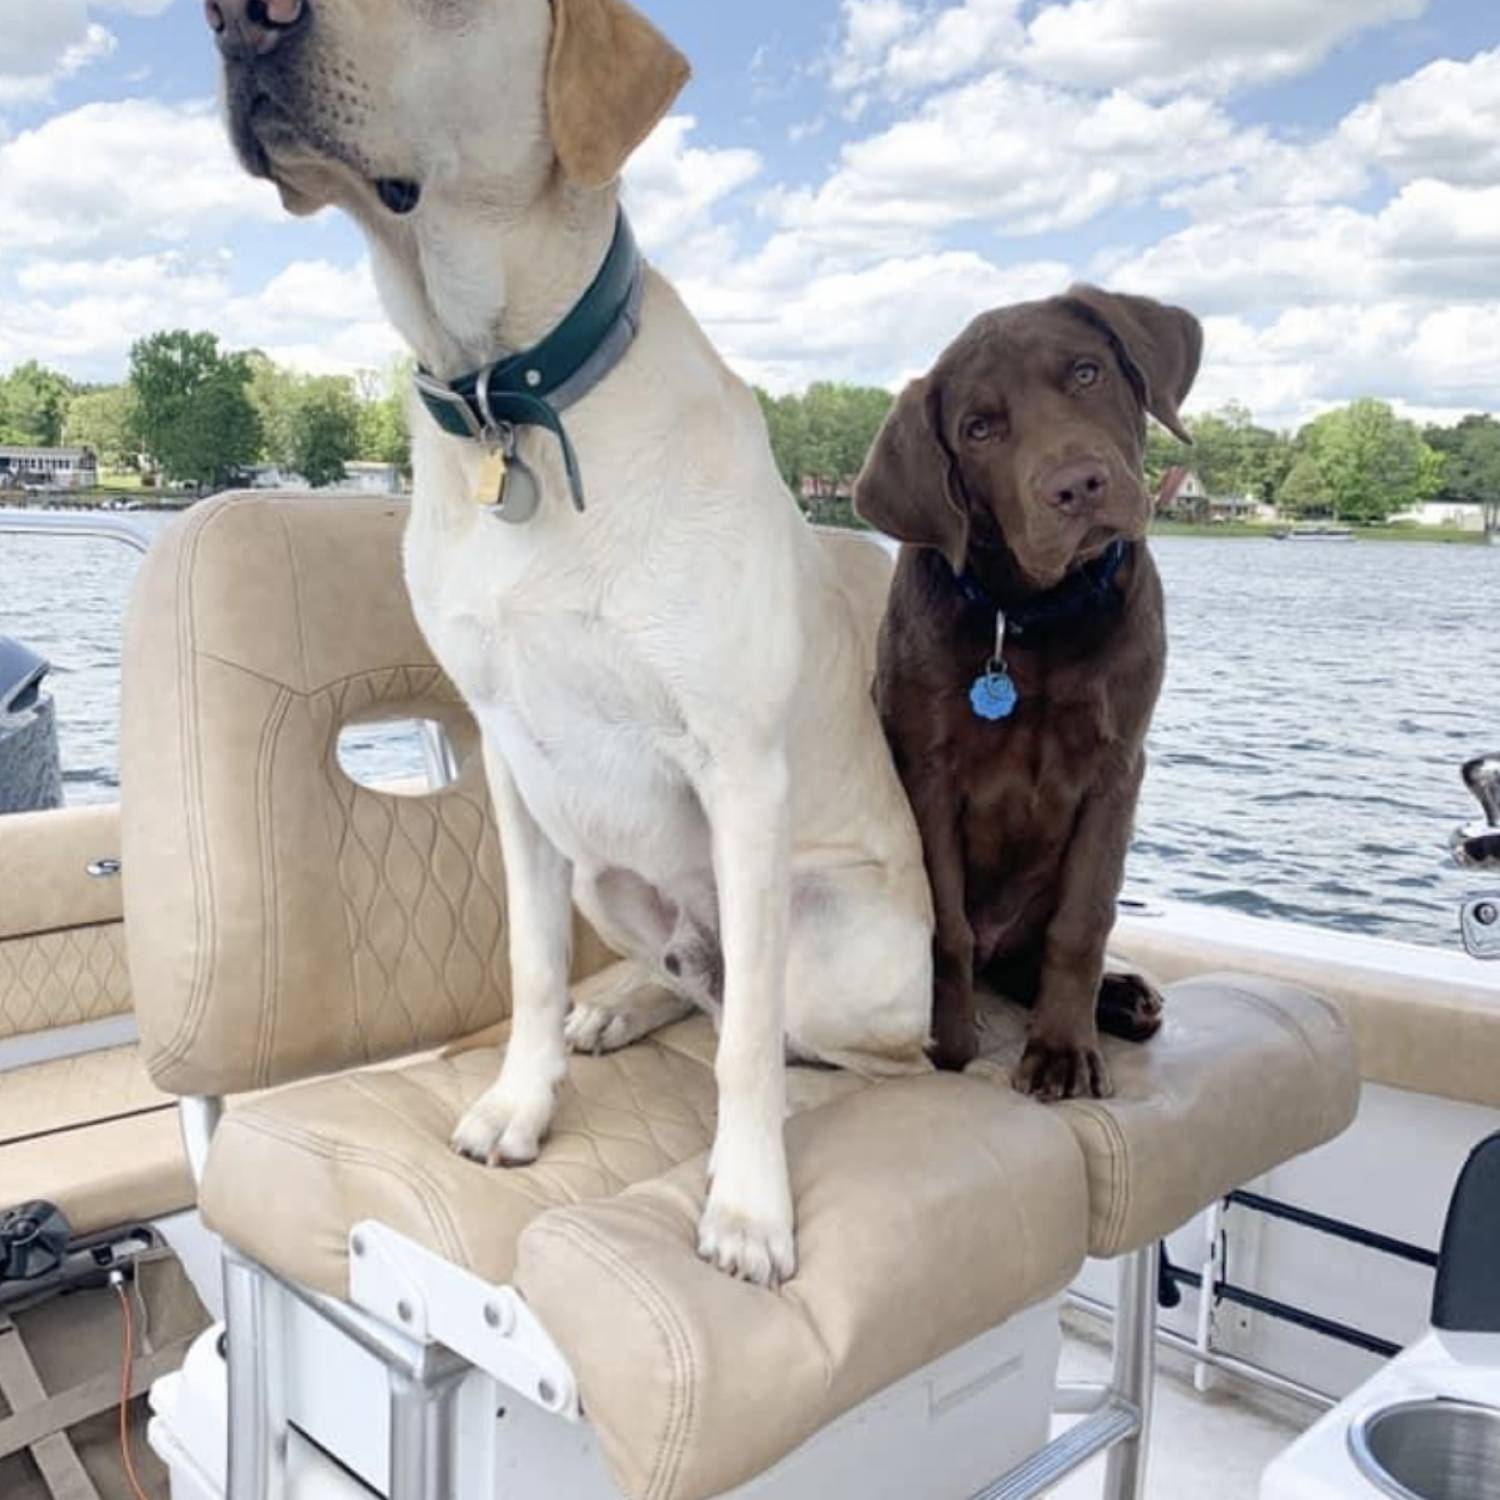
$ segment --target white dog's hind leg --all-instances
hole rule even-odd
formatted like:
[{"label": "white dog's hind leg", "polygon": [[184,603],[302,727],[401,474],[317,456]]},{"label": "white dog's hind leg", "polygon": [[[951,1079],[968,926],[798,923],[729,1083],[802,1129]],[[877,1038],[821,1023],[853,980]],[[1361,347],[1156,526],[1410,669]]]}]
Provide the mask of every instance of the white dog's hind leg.
[{"label": "white dog's hind leg", "polygon": [[512,985],[512,1030],[498,1080],[462,1117],[452,1138],[454,1150],[490,1165],[522,1165],[535,1160],[554,1113],[557,1088],[567,1071],[563,1031],[571,956],[571,865],[551,843],[528,811],[502,759],[485,739],[484,756],[504,857]]},{"label": "white dog's hind leg", "polygon": [[764,746],[758,755],[741,745],[727,755],[717,746],[700,789],[710,821],[718,886],[724,978],[723,1014],[716,1060],[719,1118],[710,1165],[711,1185],[699,1232],[699,1254],[729,1273],[766,1286],[790,1278],[795,1269],[793,1209],[784,1142],[786,1105],[784,1019],[789,897],[788,775],[782,747]]},{"label": "white dog's hind leg", "polygon": [[656,981],[644,963],[626,958],[610,965],[574,987],[573,1006],[565,1024],[565,1038],[571,1050],[581,1053],[602,1053],[618,1050],[649,1034],[694,1012],[693,1003]]}]

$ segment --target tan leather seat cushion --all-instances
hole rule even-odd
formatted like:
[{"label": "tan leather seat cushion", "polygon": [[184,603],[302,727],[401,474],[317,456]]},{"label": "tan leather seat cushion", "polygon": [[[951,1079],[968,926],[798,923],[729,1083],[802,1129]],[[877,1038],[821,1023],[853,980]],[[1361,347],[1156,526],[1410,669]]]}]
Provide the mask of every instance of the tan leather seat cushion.
[{"label": "tan leather seat cushion", "polygon": [[[708,1150],[715,1113],[712,1026],[702,1018],[675,1025],[620,1053],[575,1058],[542,1159],[528,1169],[492,1170],[454,1155],[447,1141],[461,1113],[497,1076],[497,1050],[471,1047],[414,1063],[350,1074],[284,1089],[239,1104],[217,1130],[202,1186],[201,1209],[208,1224],[260,1262],[302,1283],[339,1296],[347,1292],[347,1238],[353,1223],[374,1217],[492,1281],[507,1282],[513,1274],[517,1236],[528,1221],[550,1208],[614,1194]],[[860,1085],[850,1075],[796,1068],[792,1081],[793,1099],[813,1103]]]},{"label": "tan leather seat cushion", "polygon": [[[1116,1092],[1110,1100],[1076,1100],[1051,1107],[1072,1127],[1087,1164],[1090,1202],[1090,1254],[1111,1258],[1169,1234],[1221,1195],[1341,1133],[1354,1118],[1360,1089],[1354,1046],[1336,1006],[1306,990],[1272,980],[1221,973],[1168,986],[1165,1025],[1157,1037],[1142,1045],[1105,1037],[1103,1044]],[[1026,1012],[997,1000],[986,1008],[986,1055],[969,1070],[1005,1087],[1024,1044]]]},{"label": "tan leather seat cushion", "polygon": [[737,1283],[701,1263],[694,1250],[715,1109],[712,1026],[696,1018],[608,1057],[575,1057],[541,1161],[522,1170],[489,1170],[453,1155],[446,1142],[459,1113],[495,1077],[496,1053],[487,1047],[288,1088],[241,1103],[217,1130],[200,1199],[206,1223],[280,1274],[336,1295],[347,1292],[347,1235],[358,1220],[372,1216],[491,1280],[517,1282],[580,1374],[584,1400],[626,1494],[679,1497],[714,1495],[776,1461],[819,1427],[867,1396],[1067,1284],[1083,1261],[1087,1218],[1083,1162],[1060,1117],[982,1082],[938,1075],[871,1086],[837,1071],[791,1068],[788,1142],[799,1221],[800,1274],[778,1295]]},{"label": "tan leather seat cushion", "polygon": [[122,1047],[0,1073],[0,1208],[37,1198],[57,1203],[79,1235],[156,1217],[192,1206],[194,1191],[182,1146],[176,1104],[152,1086],[137,1047]]},{"label": "tan leather seat cushion", "polygon": [[696,1224],[706,1191],[703,1157],[612,1199],[540,1215],[522,1235],[516,1282],[579,1374],[583,1402],[623,1491],[635,1500],[703,1500],[751,1478],[860,1401],[1066,1286],[1083,1263],[1086,1208],[1082,1164],[1066,1127],[1054,1114],[974,1080],[935,1074],[877,1084],[798,1116],[788,1124],[789,1160],[798,1218],[799,1274],[777,1293],[732,1281],[695,1254]]}]

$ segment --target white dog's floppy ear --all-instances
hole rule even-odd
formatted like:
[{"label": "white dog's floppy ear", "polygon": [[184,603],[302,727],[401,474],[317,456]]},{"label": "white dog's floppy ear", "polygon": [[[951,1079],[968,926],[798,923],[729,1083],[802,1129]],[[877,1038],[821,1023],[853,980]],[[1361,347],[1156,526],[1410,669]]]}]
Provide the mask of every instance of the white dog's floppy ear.
[{"label": "white dog's floppy ear", "polygon": [[686,58],[643,16],[623,0],[552,0],[554,23],[546,96],[553,145],[567,178],[581,187],[602,187],[615,180],[628,159],[670,107],[690,76]]},{"label": "white dog's floppy ear", "polygon": [[956,573],[965,570],[970,528],[968,510],[956,493],[952,459],[940,431],[941,416],[937,382],[932,375],[909,383],[889,414],[854,485],[853,500],[856,513],[870,525],[897,540],[940,549]]},{"label": "white dog's floppy ear", "polygon": [[1112,293],[1082,283],[1071,287],[1062,302],[1107,335],[1133,378],[1141,380],[1144,408],[1183,443],[1193,441],[1183,424],[1178,410],[1191,390],[1199,369],[1203,348],[1203,330],[1197,318],[1184,309],[1139,296]]}]

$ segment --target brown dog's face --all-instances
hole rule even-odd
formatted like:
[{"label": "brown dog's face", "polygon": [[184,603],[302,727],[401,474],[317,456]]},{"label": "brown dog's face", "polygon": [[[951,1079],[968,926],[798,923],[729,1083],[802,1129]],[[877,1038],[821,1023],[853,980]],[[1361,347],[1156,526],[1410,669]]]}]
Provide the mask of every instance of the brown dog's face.
[{"label": "brown dog's face", "polygon": [[930,374],[906,390],[887,422],[855,489],[861,516],[898,539],[940,547],[961,572],[971,546],[1003,541],[1026,585],[1044,590],[1118,538],[1143,537],[1152,512],[1142,470],[1147,411],[1182,436],[1177,410],[1196,374],[1201,346],[1200,326],[1189,313],[1144,299],[1112,296],[1092,288],[1076,288],[1066,296],[1012,307],[981,316],[945,351]]},{"label": "brown dog's face", "polygon": [[230,135],[247,170],[275,181],[289,209],[306,213],[331,202],[362,212],[406,219],[438,195],[478,213],[519,214],[545,189],[557,168],[581,187],[610,182],[686,81],[686,63],[625,0],[203,0],[222,58]]}]

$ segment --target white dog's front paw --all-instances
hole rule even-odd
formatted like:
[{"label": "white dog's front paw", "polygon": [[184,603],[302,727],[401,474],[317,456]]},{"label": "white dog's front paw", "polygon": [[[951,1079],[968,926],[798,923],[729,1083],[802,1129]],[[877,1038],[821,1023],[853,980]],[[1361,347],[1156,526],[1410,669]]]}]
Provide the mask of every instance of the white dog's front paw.
[{"label": "white dog's front paw", "polygon": [[730,1275],[769,1288],[791,1279],[796,1269],[793,1209],[789,1192],[767,1195],[773,1201],[757,1204],[741,1199],[732,1191],[733,1183],[721,1176],[714,1181],[699,1227],[698,1250],[700,1256]]},{"label": "white dog's front paw", "polygon": [[488,1166],[521,1166],[536,1161],[554,1110],[554,1090],[549,1086],[514,1091],[502,1082],[493,1086],[473,1104],[460,1120],[451,1138],[452,1148],[461,1155]]}]

